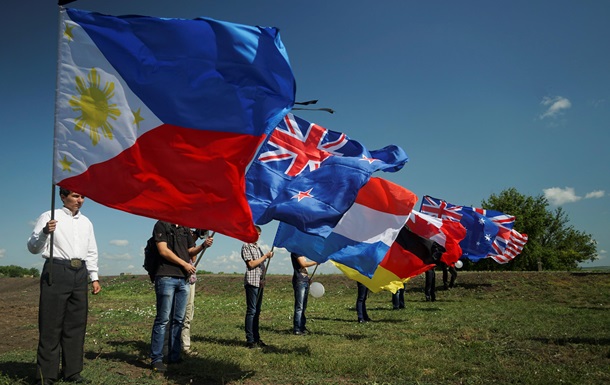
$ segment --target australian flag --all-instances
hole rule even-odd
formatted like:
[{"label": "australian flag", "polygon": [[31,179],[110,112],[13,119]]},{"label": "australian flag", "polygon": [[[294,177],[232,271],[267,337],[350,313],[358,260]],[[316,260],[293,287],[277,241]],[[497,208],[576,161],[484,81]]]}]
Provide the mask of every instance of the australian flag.
[{"label": "australian flag", "polygon": [[[433,216],[460,222],[466,230],[466,237],[459,243],[462,250],[463,256],[474,262],[486,257],[494,251],[494,242],[499,229],[497,224],[492,220],[482,213],[471,207],[457,206],[440,199],[434,198],[426,195],[423,198],[420,209],[420,212]],[[497,215],[504,214],[497,212]]]},{"label": "australian flag", "polygon": [[246,193],[255,223],[261,225],[269,222],[274,219],[287,223],[306,233],[315,234],[326,237],[353,203],[361,187],[365,185],[375,171],[395,172],[401,169],[408,160],[406,153],[399,146],[391,145],[379,150],[369,151],[360,143],[349,138],[343,133],[332,131],[304,120],[291,114],[287,114],[282,121],[266,139],[246,174]]}]

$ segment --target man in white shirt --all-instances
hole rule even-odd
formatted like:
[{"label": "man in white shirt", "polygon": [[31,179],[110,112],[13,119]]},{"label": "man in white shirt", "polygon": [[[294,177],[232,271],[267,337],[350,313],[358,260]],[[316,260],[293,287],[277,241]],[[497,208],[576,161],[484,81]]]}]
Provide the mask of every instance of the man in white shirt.
[{"label": "man in white shirt", "polygon": [[[80,375],[83,368],[84,346],[88,307],[88,277],[92,282],[92,294],[98,294],[101,289],[98,277],[98,252],[92,223],[80,211],[85,197],[78,193],[61,188],[59,193],[63,204],[63,208],[43,213],[38,219],[27,244],[29,251],[34,254],[41,254],[46,259],[41,276],[40,285],[39,320],[39,341],[37,355],[37,384],[44,385],[52,384],[59,379],[60,351],[62,360],[63,381],[77,383],[90,383]],[[51,260],[51,233],[53,241],[52,248],[53,254]]]}]

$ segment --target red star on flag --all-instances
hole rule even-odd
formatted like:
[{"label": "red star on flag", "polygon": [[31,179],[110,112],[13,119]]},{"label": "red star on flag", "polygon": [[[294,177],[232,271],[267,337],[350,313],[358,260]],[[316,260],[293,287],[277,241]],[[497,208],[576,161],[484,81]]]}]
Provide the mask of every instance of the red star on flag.
[{"label": "red star on flag", "polygon": [[312,194],[311,196],[311,191],[314,189],[312,188],[304,192],[302,191],[292,197],[293,198],[297,198],[299,202],[303,199],[306,198],[312,198],[313,196]]},{"label": "red star on flag", "polygon": [[372,158],[370,158],[363,154],[361,159],[360,160],[368,161],[370,163],[368,164],[372,164],[374,161],[378,161],[378,159]]}]

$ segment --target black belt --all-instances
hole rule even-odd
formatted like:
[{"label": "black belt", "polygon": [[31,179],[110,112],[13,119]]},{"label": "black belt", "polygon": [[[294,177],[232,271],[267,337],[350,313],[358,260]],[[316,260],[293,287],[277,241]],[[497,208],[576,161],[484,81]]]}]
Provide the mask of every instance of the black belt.
[{"label": "black belt", "polygon": [[[52,262],[54,264],[65,265],[77,270],[85,266],[85,261],[81,259],[69,259],[71,260],[64,259],[60,259],[54,258]],[[49,260],[46,261],[49,262]]]}]

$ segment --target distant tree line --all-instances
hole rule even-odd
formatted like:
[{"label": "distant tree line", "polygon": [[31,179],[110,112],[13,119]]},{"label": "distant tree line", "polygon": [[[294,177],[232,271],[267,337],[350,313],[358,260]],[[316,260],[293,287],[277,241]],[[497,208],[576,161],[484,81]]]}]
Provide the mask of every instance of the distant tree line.
[{"label": "distant tree line", "polygon": [[28,276],[39,277],[40,273],[38,269],[34,268],[29,269],[22,267],[14,265],[7,266],[0,266],[0,277],[21,277]]},{"label": "distant tree line", "polygon": [[488,200],[482,202],[481,207],[502,212],[516,217],[514,230],[528,235],[528,241],[521,254],[507,264],[499,264],[489,258],[481,260],[476,263],[466,262],[464,268],[468,270],[505,270],[520,271],[551,270],[576,270],[580,262],[597,260],[597,244],[590,234],[578,230],[569,224],[569,218],[561,207],[551,210],[547,199],[542,195],[532,197],[521,194],[514,188],[509,188],[498,195],[492,194]]}]

